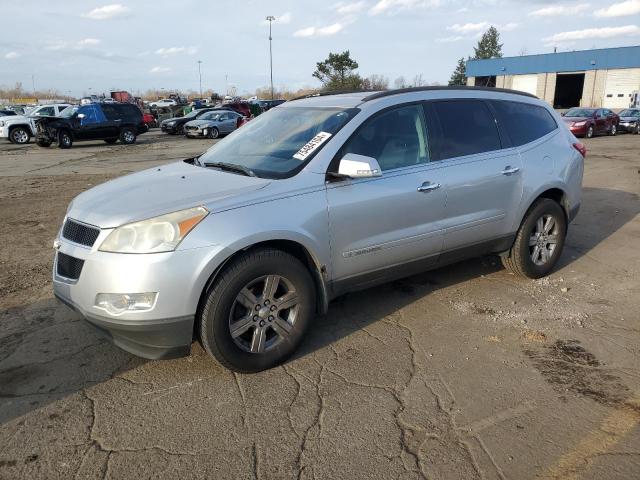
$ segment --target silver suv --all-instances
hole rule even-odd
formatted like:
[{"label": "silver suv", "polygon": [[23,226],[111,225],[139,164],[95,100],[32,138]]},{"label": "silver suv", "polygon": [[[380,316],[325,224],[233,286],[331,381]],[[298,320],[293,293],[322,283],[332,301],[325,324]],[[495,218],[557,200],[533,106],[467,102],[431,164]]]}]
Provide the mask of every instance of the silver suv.
[{"label": "silver suv", "polygon": [[219,142],[201,156],[119,178],[82,193],[71,203],[58,237],[53,276],[55,294],[128,351],[147,358],[167,358],[188,353],[195,337],[221,364],[236,371],[254,372],[280,364],[295,351],[316,314],[326,312],[330,300],[349,290],[360,289],[477,255],[498,254],[510,271],[532,279],[549,274],[561,254],[569,222],[576,216],[580,203],[584,150],[550,106],[527,94],[497,89],[433,87],[382,92],[316,96],[290,101],[258,117]]}]

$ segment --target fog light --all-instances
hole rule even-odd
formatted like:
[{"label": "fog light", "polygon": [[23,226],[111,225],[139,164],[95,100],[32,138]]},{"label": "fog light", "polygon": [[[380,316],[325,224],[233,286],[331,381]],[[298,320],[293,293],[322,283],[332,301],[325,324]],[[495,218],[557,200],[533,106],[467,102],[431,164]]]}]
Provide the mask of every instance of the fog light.
[{"label": "fog light", "polygon": [[204,128],[206,129],[203,129],[203,136],[207,136],[208,132],[208,129]]},{"label": "fog light", "polygon": [[104,310],[113,315],[117,315],[129,311],[144,311],[152,309],[155,303],[157,296],[157,292],[149,292],[147,293],[131,293],[127,294],[99,293],[96,297],[95,306]]}]

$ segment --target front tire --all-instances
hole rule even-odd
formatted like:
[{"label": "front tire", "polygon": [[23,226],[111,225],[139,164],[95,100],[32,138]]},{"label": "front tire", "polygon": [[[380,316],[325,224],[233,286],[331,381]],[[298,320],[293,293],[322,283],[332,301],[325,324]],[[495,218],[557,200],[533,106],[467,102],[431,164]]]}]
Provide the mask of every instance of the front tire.
[{"label": "front tire", "polygon": [[47,140],[39,140],[36,142],[38,146],[45,148],[47,148],[51,146],[52,142]]},{"label": "front tire", "polygon": [[214,127],[211,127],[208,132],[208,133],[207,137],[210,139],[215,139],[219,137],[219,132],[218,128]]},{"label": "front tire", "polygon": [[64,130],[59,132],[58,137],[58,144],[59,148],[64,149],[70,149],[73,143],[73,140],[70,133],[66,130]]},{"label": "front tire", "polygon": [[9,135],[11,142],[15,144],[25,144],[29,142],[31,137],[30,132],[24,127],[19,126],[12,129]]},{"label": "front tire", "polygon": [[120,140],[122,144],[129,145],[134,144],[136,141],[136,133],[130,128],[123,128],[120,134]]},{"label": "front tire", "polygon": [[564,211],[558,203],[551,199],[541,198],[535,202],[526,215],[517,233],[516,238],[507,256],[502,258],[503,265],[514,274],[525,277],[535,279],[548,275],[554,267],[561,254],[564,245],[567,229],[567,223]]},{"label": "front tire", "polygon": [[585,135],[587,139],[588,138],[592,138],[594,134],[594,130],[593,126],[589,126]]},{"label": "front tire", "polygon": [[610,128],[609,134],[612,136],[615,136],[617,133],[617,126],[614,124],[612,124]]},{"label": "front tire", "polygon": [[206,351],[225,367],[234,371],[246,373],[256,372],[277,366],[289,358],[300,344],[315,313],[315,291],[313,281],[307,269],[297,258],[283,251],[272,249],[259,249],[244,253],[232,261],[222,272],[211,290],[207,293],[200,319],[200,340]]}]

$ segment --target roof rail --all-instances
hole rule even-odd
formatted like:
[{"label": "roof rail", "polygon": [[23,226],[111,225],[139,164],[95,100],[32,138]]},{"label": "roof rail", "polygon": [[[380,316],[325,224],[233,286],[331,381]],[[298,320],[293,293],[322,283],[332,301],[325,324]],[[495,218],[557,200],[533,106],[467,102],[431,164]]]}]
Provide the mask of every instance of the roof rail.
[{"label": "roof rail", "polygon": [[374,92],[378,92],[374,90],[341,90],[339,91],[322,91],[310,94],[303,95],[292,99],[289,101],[293,101],[297,100],[310,98],[327,96],[344,94],[348,94]]},{"label": "roof rail", "polygon": [[532,94],[525,92],[502,88],[474,86],[427,86],[425,87],[414,87],[391,90],[384,91],[375,93],[364,98],[362,102],[365,102],[389,96],[407,93],[427,91],[456,90],[483,91],[498,92],[514,94],[534,98],[539,98]]}]

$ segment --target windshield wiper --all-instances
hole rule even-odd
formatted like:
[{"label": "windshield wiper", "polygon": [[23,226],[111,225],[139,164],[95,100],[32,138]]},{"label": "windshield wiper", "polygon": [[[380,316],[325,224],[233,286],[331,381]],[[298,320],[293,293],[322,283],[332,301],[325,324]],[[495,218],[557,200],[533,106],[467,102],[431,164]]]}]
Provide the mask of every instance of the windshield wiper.
[{"label": "windshield wiper", "polygon": [[254,171],[244,166],[230,163],[222,162],[212,162],[210,163],[204,163],[204,167],[209,167],[220,168],[221,170],[239,173],[252,177],[257,177]]}]

